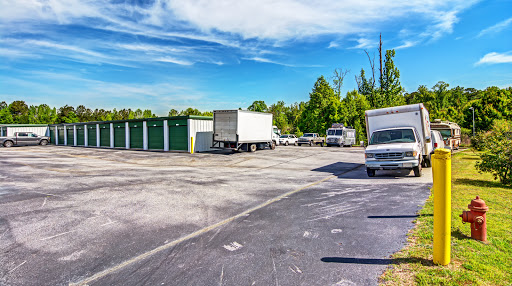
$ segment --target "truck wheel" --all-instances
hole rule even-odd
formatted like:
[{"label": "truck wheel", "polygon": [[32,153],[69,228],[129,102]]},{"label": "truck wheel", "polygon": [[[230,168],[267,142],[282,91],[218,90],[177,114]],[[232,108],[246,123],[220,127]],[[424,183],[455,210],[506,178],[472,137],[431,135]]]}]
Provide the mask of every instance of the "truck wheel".
[{"label": "truck wheel", "polygon": [[313,146],[313,142],[311,140],[309,143],[309,146]]},{"label": "truck wheel", "polygon": [[11,141],[5,141],[3,145],[8,148],[13,146],[13,142]]},{"label": "truck wheel", "polygon": [[295,141],[294,146],[298,146],[298,142],[296,142]]},{"label": "truck wheel", "polygon": [[374,177],[375,175],[375,170],[367,168],[367,173],[368,177]]},{"label": "truck wheel", "polygon": [[320,142],[320,146],[323,147],[324,147],[324,142],[322,142],[324,141]]},{"label": "truck wheel", "polygon": [[413,167],[413,170],[415,177],[421,177],[422,175],[422,168],[420,163],[417,167]]},{"label": "truck wheel", "polygon": [[425,167],[429,168],[432,167],[431,155],[429,155],[425,160]]},{"label": "truck wheel", "polygon": [[255,152],[257,150],[257,146],[256,144],[252,144],[248,146],[250,147],[248,148],[250,152]]},{"label": "truck wheel", "polygon": [[48,141],[46,140],[41,140],[40,145],[44,146],[48,144]]},{"label": "truck wheel", "polygon": [[270,148],[273,150],[275,150],[276,146],[275,142],[272,142]]},{"label": "truck wheel", "polygon": [[289,142],[287,141],[285,141],[284,145],[287,146],[289,145]]}]

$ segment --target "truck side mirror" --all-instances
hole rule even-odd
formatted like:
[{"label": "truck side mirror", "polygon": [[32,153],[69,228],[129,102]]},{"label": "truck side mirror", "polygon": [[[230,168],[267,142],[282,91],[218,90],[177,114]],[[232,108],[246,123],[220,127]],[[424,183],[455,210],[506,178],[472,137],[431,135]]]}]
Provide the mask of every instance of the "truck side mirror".
[{"label": "truck side mirror", "polygon": [[427,143],[430,143],[431,141],[431,137],[428,136],[425,138]]}]

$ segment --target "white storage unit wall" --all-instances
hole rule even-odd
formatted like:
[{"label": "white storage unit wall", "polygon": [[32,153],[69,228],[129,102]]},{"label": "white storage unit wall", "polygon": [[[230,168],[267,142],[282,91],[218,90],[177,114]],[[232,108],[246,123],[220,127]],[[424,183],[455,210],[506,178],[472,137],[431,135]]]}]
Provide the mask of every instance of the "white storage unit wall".
[{"label": "white storage unit wall", "polygon": [[48,125],[40,124],[0,124],[0,136],[14,136],[14,133],[19,132],[32,132],[38,135],[43,136],[48,136],[50,135],[49,131],[49,127]]},{"label": "white storage unit wall", "polygon": [[193,152],[201,152],[213,150],[211,147],[212,146],[213,132],[213,120],[188,119],[187,125],[188,127],[188,134],[189,140],[193,140],[193,144],[192,144],[189,144],[189,152],[192,153],[191,146],[192,145],[194,149]]}]

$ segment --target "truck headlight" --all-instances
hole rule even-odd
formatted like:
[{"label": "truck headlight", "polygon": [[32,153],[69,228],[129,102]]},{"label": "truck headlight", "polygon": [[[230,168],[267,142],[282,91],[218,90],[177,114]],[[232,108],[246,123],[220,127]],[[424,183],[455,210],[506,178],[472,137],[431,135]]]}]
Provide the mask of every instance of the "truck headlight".
[{"label": "truck headlight", "polygon": [[372,153],[365,153],[365,158],[374,158],[374,154]]},{"label": "truck headlight", "polygon": [[409,152],[405,152],[405,156],[408,157],[416,157],[417,153],[417,151],[407,151]]}]

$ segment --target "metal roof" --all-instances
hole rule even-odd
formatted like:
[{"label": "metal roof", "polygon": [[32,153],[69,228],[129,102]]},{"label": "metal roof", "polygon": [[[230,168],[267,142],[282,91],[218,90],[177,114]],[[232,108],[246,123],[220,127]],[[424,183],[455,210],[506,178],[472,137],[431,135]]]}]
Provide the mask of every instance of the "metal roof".
[{"label": "metal roof", "polygon": [[50,125],[46,124],[0,124],[0,127],[47,127]]},{"label": "metal roof", "polygon": [[135,119],[117,120],[105,121],[94,121],[86,122],[70,123],[50,124],[50,126],[65,125],[74,125],[95,124],[120,123],[121,122],[132,122],[153,121],[174,120],[183,120],[187,119],[204,120],[213,120],[213,116],[206,116],[186,115],[188,116],[184,116],[162,117],[149,118]]}]

